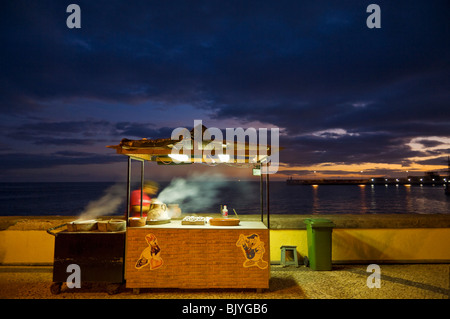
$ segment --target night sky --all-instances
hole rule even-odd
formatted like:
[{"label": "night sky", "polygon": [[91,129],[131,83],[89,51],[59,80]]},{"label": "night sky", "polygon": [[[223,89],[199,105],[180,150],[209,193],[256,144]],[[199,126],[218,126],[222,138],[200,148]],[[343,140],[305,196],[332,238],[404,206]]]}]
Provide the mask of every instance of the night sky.
[{"label": "night sky", "polygon": [[[324,177],[356,177],[421,175],[426,171],[443,171],[450,151],[450,7],[449,1],[229,1],[80,1],[32,1],[10,0],[2,2],[0,9],[1,58],[0,63],[0,181],[125,181],[127,158],[104,146],[118,144],[121,139],[167,138],[176,127],[192,128],[194,120],[201,120],[206,127],[228,128],[280,128],[280,170],[272,179]],[[151,162],[146,169],[147,176],[159,180],[195,172],[220,172],[234,179],[252,177],[248,170],[198,165],[164,167]],[[81,28],[68,29],[66,8],[73,2],[81,7]],[[366,8],[373,2],[381,7],[381,28],[368,29]]]}]

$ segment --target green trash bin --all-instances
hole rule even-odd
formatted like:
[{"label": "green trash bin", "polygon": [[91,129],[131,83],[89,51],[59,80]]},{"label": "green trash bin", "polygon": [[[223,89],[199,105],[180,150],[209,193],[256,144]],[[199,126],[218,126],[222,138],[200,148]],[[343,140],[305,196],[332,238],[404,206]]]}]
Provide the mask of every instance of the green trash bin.
[{"label": "green trash bin", "polygon": [[335,225],[332,221],[320,218],[315,219],[309,218],[304,220],[307,230],[307,236],[308,256],[305,260],[305,264],[314,270],[332,270],[332,231]]}]

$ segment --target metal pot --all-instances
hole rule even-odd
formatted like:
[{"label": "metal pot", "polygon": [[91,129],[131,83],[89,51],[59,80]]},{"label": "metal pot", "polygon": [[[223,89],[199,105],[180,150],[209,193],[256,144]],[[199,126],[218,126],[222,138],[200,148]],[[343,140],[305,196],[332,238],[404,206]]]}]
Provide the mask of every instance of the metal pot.
[{"label": "metal pot", "polygon": [[148,213],[147,214],[147,219],[152,220],[164,219],[168,219],[167,209],[167,205],[159,201],[155,200],[150,205],[150,209]]},{"label": "metal pot", "polygon": [[107,232],[108,230],[108,225],[109,221],[105,220],[101,220],[97,222],[97,227],[100,232]]},{"label": "metal pot", "polygon": [[77,231],[76,229],[76,225],[72,222],[70,222],[66,224],[67,228],[67,231],[71,232],[75,232]]},{"label": "metal pot", "polygon": [[89,231],[96,230],[97,228],[97,221],[95,220],[82,220],[80,221],[76,221],[67,224],[68,231]]},{"label": "metal pot", "polygon": [[129,218],[129,226],[132,227],[141,227],[146,225],[146,217],[141,217],[143,218],[137,217],[131,217],[133,218]]},{"label": "metal pot", "polygon": [[113,232],[117,231],[121,231],[125,230],[126,226],[126,221],[124,220],[116,219],[112,219],[108,222],[107,226],[107,230]]}]

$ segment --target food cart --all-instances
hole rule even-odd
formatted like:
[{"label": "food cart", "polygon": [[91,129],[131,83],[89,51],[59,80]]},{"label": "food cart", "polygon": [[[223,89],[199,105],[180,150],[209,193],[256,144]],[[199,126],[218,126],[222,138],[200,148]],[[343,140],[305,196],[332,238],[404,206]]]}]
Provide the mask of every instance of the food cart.
[{"label": "food cart", "polygon": [[[196,221],[191,222],[179,219],[165,220],[150,220],[149,214],[146,221],[142,213],[142,190],[141,201],[140,218],[130,218],[130,198],[131,166],[132,160],[141,162],[140,170],[141,190],[144,185],[144,163],[151,160],[159,165],[172,165],[176,164],[170,155],[176,142],[189,143],[194,150],[201,150],[201,157],[188,156],[190,163],[206,163],[204,147],[212,142],[203,140],[200,145],[194,138],[195,128],[191,132],[191,138],[181,137],[177,142],[171,139],[143,140],[133,140],[123,139],[120,144],[107,147],[115,149],[117,153],[128,156],[127,191],[127,211],[128,220],[126,234],[125,273],[126,288],[133,288],[134,293],[139,293],[139,288],[254,288],[258,290],[269,287],[270,269],[269,207],[269,175],[260,173],[261,221],[243,221],[231,218],[227,219],[217,218],[202,222]],[[259,147],[244,142],[244,155],[235,153],[234,161],[226,161],[227,165],[238,166],[254,169],[261,169],[265,165],[267,170],[267,159],[271,151],[270,146],[265,149],[266,156],[257,157],[250,151],[252,147]],[[266,178],[266,202],[267,220],[264,224],[264,174]],[[228,144],[237,142],[218,141],[225,148]],[[206,129],[202,125],[202,133]]]},{"label": "food cart", "polygon": [[[115,294],[119,292],[120,288],[124,281],[124,260],[126,231],[124,221],[119,220],[103,221],[89,220],[87,221],[76,221],[62,224],[47,230],[47,232],[55,237],[54,257],[53,268],[53,281],[50,287],[51,294],[59,294],[63,285],[68,279],[69,275],[73,269],[69,271],[71,266],[76,265],[80,270],[80,284],[91,283],[107,283],[106,291],[110,294]],[[108,227],[103,229],[101,225],[105,225]],[[60,231],[65,225],[67,229]]]}]

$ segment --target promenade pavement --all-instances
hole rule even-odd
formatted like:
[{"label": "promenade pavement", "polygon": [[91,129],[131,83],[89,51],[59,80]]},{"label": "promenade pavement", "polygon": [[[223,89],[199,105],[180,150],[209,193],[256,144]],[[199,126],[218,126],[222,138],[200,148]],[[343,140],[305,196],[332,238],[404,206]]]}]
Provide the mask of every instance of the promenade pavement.
[{"label": "promenade pavement", "polygon": [[106,284],[100,283],[83,283],[81,288],[75,288],[69,289],[64,283],[61,293],[56,295],[51,294],[50,289],[52,282],[52,266],[0,266],[0,299],[185,299],[306,299],[448,299],[450,295],[450,264],[380,264],[380,287],[368,288],[368,281],[374,283],[369,277],[372,273],[367,271],[367,265],[333,265],[332,271],[315,271],[302,265],[298,267],[290,266],[271,265],[271,277],[268,288],[259,293],[254,289],[156,289],[140,289],[140,294],[133,294],[133,290],[122,286],[116,294],[111,295],[107,293]]}]

